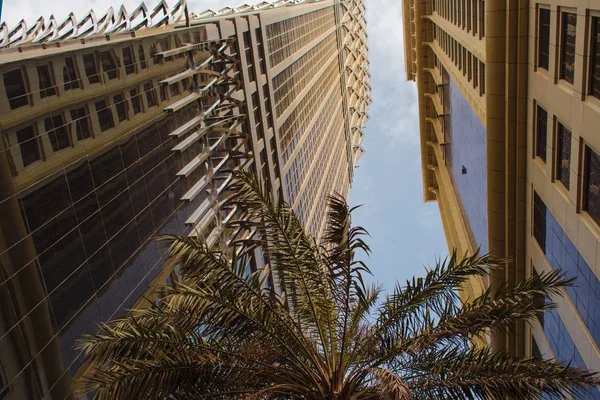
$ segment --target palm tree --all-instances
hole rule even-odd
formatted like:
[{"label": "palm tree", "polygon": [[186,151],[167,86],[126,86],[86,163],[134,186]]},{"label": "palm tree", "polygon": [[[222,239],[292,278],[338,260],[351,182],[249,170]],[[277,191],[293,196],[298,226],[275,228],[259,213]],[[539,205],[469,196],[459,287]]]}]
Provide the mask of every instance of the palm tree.
[{"label": "palm tree", "polygon": [[[508,330],[517,321],[530,320],[556,306],[550,299],[572,282],[558,272],[542,273],[514,286],[506,285],[460,304],[457,292],[470,276],[483,276],[500,264],[488,256],[452,257],[427,270],[425,277],[395,285],[392,293],[381,299],[381,288],[364,285],[363,275],[370,272],[365,264],[355,259],[356,252],[370,253],[361,227],[351,227],[351,210],[340,197],[330,197],[328,227],[321,244],[303,230],[301,223],[292,210],[280,202],[276,204],[251,175],[239,173],[233,185],[229,202],[241,210],[240,228],[262,232],[262,239],[235,242],[226,252],[215,251],[196,238],[168,236],[170,255],[181,265],[184,279],[168,289],[164,300],[153,308],[132,311],[130,316],[102,327],[101,332],[80,343],[91,367],[84,381],[84,391],[95,391],[97,399],[327,399],[334,400],[365,399],[431,399],[454,398],[485,399],[499,398],[522,399],[537,398],[543,392],[563,398],[580,395],[600,381],[595,374],[554,360],[516,357],[492,351],[483,344],[491,331]],[[247,268],[248,254],[261,245],[270,260],[270,271]],[[546,302],[533,301],[534,296],[546,296]]]}]

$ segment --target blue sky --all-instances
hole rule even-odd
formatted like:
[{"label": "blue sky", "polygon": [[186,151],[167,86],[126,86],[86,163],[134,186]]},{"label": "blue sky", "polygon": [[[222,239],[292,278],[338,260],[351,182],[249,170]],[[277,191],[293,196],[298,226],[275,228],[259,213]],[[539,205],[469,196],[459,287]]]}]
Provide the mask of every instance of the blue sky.
[{"label": "blue sky", "polygon": [[422,195],[417,95],[415,82],[406,82],[404,58],[402,15],[402,0],[366,0],[368,41],[373,102],[369,111],[370,119],[365,130],[363,145],[367,152],[359,161],[350,195],[350,204],[364,204],[356,213],[353,222],[366,228],[372,236],[368,241],[373,251],[368,264],[375,276],[375,280],[391,291],[395,280],[404,281],[416,275],[423,275],[423,264],[434,264],[437,257],[445,257],[448,253],[437,203],[433,202],[424,203]]},{"label": "blue sky", "polygon": [[[373,251],[368,263],[375,275],[374,279],[388,289],[392,289],[394,280],[404,280],[423,273],[423,264],[433,264],[438,256],[446,257],[447,251],[438,209],[436,203],[423,203],[421,181],[417,99],[415,84],[405,79],[401,0],[365,0],[367,11],[367,24],[373,103],[370,108],[370,120],[367,125],[363,144],[367,152],[359,161],[350,195],[351,205],[364,204],[355,214],[354,222],[366,228],[372,236],[368,241]],[[50,1],[28,0],[5,0],[2,9],[2,18],[12,28],[22,18],[31,25],[41,14],[47,19],[53,13],[61,23],[72,10],[80,18],[92,7],[100,17],[111,4],[116,10],[123,3],[130,12],[140,4],[138,0],[125,0],[121,2],[98,0],[74,2],[67,0]],[[188,0],[189,10],[199,12],[211,7],[215,9],[243,4],[243,0]],[[147,1],[147,7],[153,7],[159,1]]]}]

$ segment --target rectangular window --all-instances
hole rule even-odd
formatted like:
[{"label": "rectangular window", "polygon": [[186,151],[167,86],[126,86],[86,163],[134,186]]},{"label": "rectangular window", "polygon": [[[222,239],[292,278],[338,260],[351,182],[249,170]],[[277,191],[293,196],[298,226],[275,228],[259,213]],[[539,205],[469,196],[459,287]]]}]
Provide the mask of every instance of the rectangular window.
[{"label": "rectangular window", "polygon": [[16,132],[17,140],[19,144],[21,155],[22,160],[24,167],[26,167],[36,161],[41,159],[41,156],[37,138],[36,137],[34,125],[21,129]]},{"label": "rectangular window", "polygon": [[136,114],[142,112],[141,97],[139,91],[137,88],[135,89],[130,90],[130,97],[134,114]]},{"label": "rectangular window", "polygon": [[482,37],[486,36],[485,35],[485,23],[486,25],[485,16],[485,2],[486,1],[482,0],[480,2],[480,32]]},{"label": "rectangular window", "polygon": [[474,56],[473,61],[473,87],[476,88],[478,87],[479,77],[479,67],[478,69],[479,64],[479,60]]},{"label": "rectangular window", "polygon": [[149,82],[144,84],[144,91],[146,96],[146,100],[148,105],[148,107],[152,107],[156,105],[157,104],[156,95],[155,91],[151,82]]},{"label": "rectangular window", "polygon": [[167,86],[165,85],[160,85],[160,100],[162,101],[166,101],[168,97],[167,90]]},{"label": "rectangular window", "polygon": [[138,57],[140,61],[140,67],[141,69],[145,69],[147,68],[147,64],[146,62],[144,49],[142,45],[141,44],[138,48]]},{"label": "rectangular window", "polygon": [[113,55],[112,51],[105,51],[100,53],[100,58],[103,72],[108,76],[109,80],[115,79],[119,77],[119,68],[114,56]]},{"label": "rectangular window", "polygon": [[44,119],[45,130],[48,135],[54,152],[56,152],[62,149],[69,147],[70,143],[68,130],[66,125],[62,114],[60,114],[55,116]]},{"label": "rectangular window", "polygon": [[98,66],[96,62],[96,58],[94,54],[84,54],[83,59],[86,75],[90,84],[99,83],[100,81],[100,76],[98,72]]},{"label": "rectangular window", "polygon": [[43,98],[56,95],[56,90],[53,83],[53,79],[51,67],[49,64],[38,66],[37,65],[38,79],[40,93],[40,97]]},{"label": "rectangular window", "polygon": [[134,58],[132,49],[129,47],[122,48],[123,62],[125,69],[126,75],[130,74],[135,73],[135,60]]},{"label": "rectangular window", "polygon": [[124,94],[118,94],[112,97],[116,108],[119,121],[120,123],[128,118],[127,113],[127,104],[123,95]]},{"label": "rectangular window", "polygon": [[105,100],[95,102],[95,106],[98,117],[99,124],[102,132],[114,127],[114,122],[111,108],[109,106]]},{"label": "rectangular window", "polygon": [[563,79],[572,84],[573,84],[574,80],[575,42],[576,27],[577,17],[575,13],[562,13],[561,18],[561,38],[560,61],[560,79]]},{"label": "rectangular window", "polygon": [[600,225],[600,156],[588,146],[585,146],[583,188],[583,208],[596,222]]},{"label": "rectangular window", "polygon": [[546,163],[547,134],[547,111],[538,105],[536,108],[536,125],[535,127],[536,131],[535,140],[536,144],[535,148],[536,150],[535,155],[539,157]]},{"label": "rectangular window", "polygon": [[557,150],[556,179],[561,182],[569,190],[570,178],[571,138],[572,136],[570,131],[560,123],[558,123],[557,130]]},{"label": "rectangular window", "polygon": [[81,108],[74,109],[70,111],[71,118],[75,125],[76,136],[77,140],[83,140],[91,137],[91,125],[89,119],[89,114],[86,107],[79,107]]},{"label": "rectangular window", "polygon": [[480,86],[479,84],[480,90],[480,95],[486,94],[485,93],[486,88],[485,85],[486,74],[485,69],[485,64],[482,62],[480,62]]},{"label": "rectangular window", "polygon": [[540,8],[538,18],[539,18],[538,33],[538,53],[537,66],[544,69],[549,70],[549,64],[550,32],[550,17],[551,13],[549,9]]},{"label": "rectangular window", "polygon": [[179,90],[179,86],[178,82],[176,82],[172,84],[171,83],[170,88],[171,96],[175,96],[179,95],[180,91]]},{"label": "rectangular window", "polygon": [[63,75],[64,89],[69,90],[79,88],[79,81],[76,66],[73,58],[69,57],[65,59],[65,65],[63,68]]},{"label": "rectangular window", "polygon": [[4,85],[11,109],[15,109],[29,104],[28,93],[22,69],[17,69],[4,73]]},{"label": "rectangular window", "polygon": [[592,17],[592,30],[590,56],[590,94],[595,97],[600,99],[600,17]]},{"label": "rectangular window", "polygon": [[534,237],[544,253],[545,253],[546,243],[546,206],[539,195],[534,190],[533,197],[533,233]]}]

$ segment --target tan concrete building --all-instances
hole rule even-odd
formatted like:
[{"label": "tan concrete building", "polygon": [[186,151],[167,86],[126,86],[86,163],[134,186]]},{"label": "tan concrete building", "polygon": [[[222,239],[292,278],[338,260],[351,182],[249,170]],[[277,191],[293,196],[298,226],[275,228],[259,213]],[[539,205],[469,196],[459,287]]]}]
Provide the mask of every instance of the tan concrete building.
[{"label": "tan concrete building", "polygon": [[[404,0],[404,24],[407,79],[418,82],[424,199],[438,201],[449,248],[472,252],[475,248],[511,259],[503,272],[492,277],[489,282],[473,282],[469,292],[505,281],[517,282],[531,274],[552,268],[560,269],[577,278],[577,287],[568,290],[558,309],[530,327],[517,327],[514,335],[496,340],[496,346],[520,353],[570,360],[600,371],[600,225],[598,180],[600,161],[600,3],[593,1],[554,1],[539,3],[519,0],[504,2],[477,0]],[[595,390],[590,398],[600,399],[600,393]]]},{"label": "tan concrete building", "polygon": [[[82,334],[95,332],[99,323],[121,316],[178,274],[164,260],[164,250],[151,238],[168,233],[203,236],[211,245],[223,246],[236,237],[250,237],[257,232],[233,230],[226,223],[235,218],[236,209],[221,207],[233,170],[251,169],[298,212],[303,222],[316,236],[323,233],[325,197],[334,191],[347,195],[352,180],[354,164],[363,151],[361,144],[370,96],[364,10],[360,0],[281,1],[193,14],[182,0],[170,9],[164,1],[150,11],[143,4],[130,14],[123,8],[98,17],[92,12],[79,21],[70,15],[64,22],[38,20],[34,25],[0,26],[0,129],[2,136],[0,159],[0,399],[73,398],[73,378],[81,374],[82,359],[72,346]],[[259,249],[247,261],[251,268],[268,267]]]}]

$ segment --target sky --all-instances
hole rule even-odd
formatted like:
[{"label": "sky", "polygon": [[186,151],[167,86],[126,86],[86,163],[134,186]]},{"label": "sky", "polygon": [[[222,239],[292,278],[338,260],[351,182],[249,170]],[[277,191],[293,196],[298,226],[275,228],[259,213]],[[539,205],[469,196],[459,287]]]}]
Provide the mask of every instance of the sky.
[{"label": "sky", "polygon": [[[367,124],[363,144],[367,152],[360,160],[356,169],[349,200],[352,205],[363,204],[354,215],[353,222],[366,228],[372,236],[367,239],[372,251],[370,258],[366,260],[374,275],[371,280],[383,285],[385,290],[392,290],[394,280],[404,281],[423,274],[423,265],[433,265],[438,257],[445,257],[448,253],[437,205],[433,202],[424,203],[422,195],[416,85],[405,78],[401,0],[364,0],[367,10],[367,26],[372,95],[373,102],[369,111],[370,120]],[[122,3],[130,13],[140,4],[139,0],[123,0],[119,2],[107,0],[85,0],[81,1],[59,0],[48,1],[32,0],[3,0],[1,18],[11,29],[23,18],[30,27],[40,15],[46,18],[53,14],[60,24],[71,11],[80,19],[92,8],[99,17],[112,5],[117,11]],[[190,11],[200,12],[210,8],[215,9],[243,4],[243,0],[194,0],[187,0]],[[147,1],[149,10],[159,1]],[[174,5],[176,1],[170,0],[169,4]],[[259,2],[246,0],[250,4]]]}]

